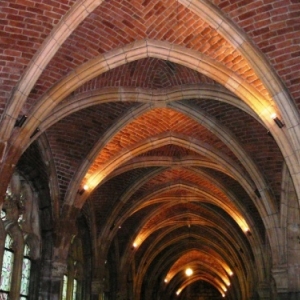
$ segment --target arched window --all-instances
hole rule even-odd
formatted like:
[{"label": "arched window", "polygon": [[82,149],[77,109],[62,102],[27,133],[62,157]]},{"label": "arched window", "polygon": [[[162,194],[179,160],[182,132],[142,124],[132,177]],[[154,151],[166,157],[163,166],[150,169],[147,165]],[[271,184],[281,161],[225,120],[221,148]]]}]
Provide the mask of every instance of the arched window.
[{"label": "arched window", "polygon": [[77,284],[78,282],[76,278],[74,278],[73,281],[73,291],[72,300],[76,300],[77,294]]},{"label": "arched window", "polygon": [[1,276],[0,289],[0,299],[8,299],[8,297],[11,287],[12,272],[13,268],[14,258],[14,253],[12,249],[12,244],[13,240],[9,234],[6,235],[5,244],[2,266]]},{"label": "arched window", "polygon": [[64,300],[68,299],[67,298],[67,293],[68,279],[67,275],[64,275],[63,278],[63,282],[62,295],[61,299]]},{"label": "arched window", "polygon": [[20,294],[21,300],[24,299],[24,300],[27,299],[29,291],[30,275],[31,265],[31,261],[29,256],[30,252],[30,250],[27,244],[25,244],[23,257],[22,272],[21,283]]},{"label": "arched window", "polygon": [[82,293],[83,261],[82,246],[81,241],[76,237],[71,244],[68,260],[67,274],[64,275],[63,279],[63,283],[61,296],[61,300],[78,300],[82,299]]},{"label": "arched window", "polygon": [[[3,229],[6,233],[5,243],[3,253],[2,260],[2,264],[0,288],[0,300],[12,298],[14,299],[27,300],[30,294],[30,290],[29,285],[32,266],[32,260],[38,260],[40,253],[40,233],[38,213],[38,199],[30,183],[18,174],[14,174],[6,193],[1,213],[1,224],[3,224]],[[13,240],[17,247],[12,248]]]}]

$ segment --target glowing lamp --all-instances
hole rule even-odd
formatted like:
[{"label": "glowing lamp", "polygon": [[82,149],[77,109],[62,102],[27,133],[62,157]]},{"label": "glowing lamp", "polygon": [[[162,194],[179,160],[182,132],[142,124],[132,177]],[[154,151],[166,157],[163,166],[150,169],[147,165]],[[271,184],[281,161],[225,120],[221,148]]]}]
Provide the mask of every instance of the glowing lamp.
[{"label": "glowing lamp", "polygon": [[185,272],[185,273],[187,276],[191,276],[193,274],[193,270],[191,268],[187,268]]}]

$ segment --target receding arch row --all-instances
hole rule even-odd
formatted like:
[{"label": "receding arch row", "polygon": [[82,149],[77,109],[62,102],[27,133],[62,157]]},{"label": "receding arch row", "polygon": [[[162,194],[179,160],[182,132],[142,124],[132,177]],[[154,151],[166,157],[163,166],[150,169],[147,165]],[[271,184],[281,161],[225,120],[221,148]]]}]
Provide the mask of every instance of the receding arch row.
[{"label": "receding arch row", "polygon": [[[243,172],[237,171],[240,168],[234,168],[234,164],[228,164],[228,158],[224,159],[216,153],[213,154],[210,149],[202,148],[201,143],[195,143],[195,141],[186,140],[186,137],[181,137],[177,135],[172,136],[168,135],[158,136],[154,146],[152,138],[148,141],[144,141],[141,145],[135,145],[132,149],[128,149],[119,155],[120,156],[115,157],[96,173],[92,179],[96,183],[95,187],[102,182],[102,180],[115,170],[117,166],[133,157],[150,150],[151,149],[172,143],[172,144],[180,146],[187,147],[195,152],[204,153],[206,156],[222,165],[226,168],[234,172],[236,178],[243,177]],[[277,224],[276,215],[270,215],[264,212],[263,201],[256,201],[253,190],[248,192],[249,195],[253,194],[253,198],[261,215],[261,216],[265,223],[266,228],[270,228],[270,224]],[[279,243],[278,237],[279,236],[275,235],[271,237],[272,241],[274,256],[281,249],[278,247]],[[78,197],[75,203],[76,206],[82,206],[89,193],[85,193],[82,197]],[[269,224],[268,226],[268,222],[272,222]]]},{"label": "receding arch row", "polygon": [[[152,245],[156,245],[155,250],[155,254],[162,250],[158,246],[163,239],[170,233],[179,228],[188,227],[186,218],[190,219],[193,226],[203,226],[206,228],[214,228],[210,231],[212,237],[230,251],[228,246],[229,240],[232,245],[238,245],[245,249],[249,249],[245,253],[244,258],[250,261],[254,252],[259,254],[259,249],[251,248],[251,254],[246,241],[246,237],[236,228],[232,228],[223,217],[215,215],[213,211],[204,207],[197,207],[197,213],[180,212],[172,216],[168,216],[167,220],[158,221],[154,228],[150,229],[152,233],[156,232],[160,229],[165,229],[160,233],[159,238],[152,241]],[[127,244],[125,253],[127,254],[122,259],[121,266],[122,274],[127,274],[126,270],[133,259],[135,251],[139,251],[141,245],[137,239],[139,232],[136,228],[133,236]],[[154,218],[158,214],[165,210],[164,206],[161,206],[152,211],[148,218],[150,219]],[[142,220],[140,226],[144,228],[147,224],[148,220]],[[130,251],[134,242],[137,242],[136,247],[134,251]],[[238,251],[238,249],[231,249],[230,252],[233,255],[232,251]],[[256,264],[260,260],[257,256]],[[188,232],[186,237],[189,237]],[[165,242],[163,247],[166,247]]]},{"label": "receding arch row", "polygon": [[176,295],[178,295],[179,296],[185,288],[195,282],[200,281],[205,281],[209,283],[217,289],[223,297],[225,296],[224,285],[221,284],[219,280],[216,279],[214,275],[207,273],[201,273],[196,275],[195,275],[190,278],[186,278],[184,282],[177,288]]},{"label": "receding arch row", "polygon": [[[219,265],[221,265],[229,276],[235,275],[229,266],[228,262],[221,257],[222,252],[220,248],[220,254],[211,248],[208,248],[202,244],[203,239],[196,244],[194,241],[191,246],[195,249],[200,252],[206,253],[206,255],[213,257],[213,259],[217,261]],[[145,275],[146,270],[146,262],[150,260],[151,261],[155,258],[151,257],[153,252],[156,244],[148,250],[148,254],[144,255],[142,260],[139,265],[137,271],[137,281],[136,290],[139,290],[141,287],[142,281]],[[186,250],[179,252],[174,253],[174,257],[173,261],[176,261],[182,255],[191,250],[187,249]],[[171,267],[169,266],[166,268],[164,263],[161,267],[162,271],[165,275],[164,278],[168,278],[168,273]],[[182,238],[181,236],[177,236],[175,240],[178,242],[180,242]],[[158,270],[154,268],[153,274],[157,274]],[[229,261],[232,266],[234,265],[234,261]],[[167,253],[168,257],[170,256],[170,253]],[[168,245],[171,242],[167,242]],[[198,239],[198,236],[195,238]],[[165,261],[167,260],[162,260]]]},{"label": "receding arch row", "polygon": [[213,261],[213,264],[218,266],[217,267],[216,269],[219,273],[221,269],[222,271],[222,277],[224,282],[228,287],[230,284],[230,277],[232,274],[232,272],[227,264],[224,260],[214,256],[210,253],[203,251],[203,249],[200,250],[196,248],[196,249],[192,248],[187,250],[186,253],[182,254],[180,258],[175,261],[169,269],[168,273],[165,277],[165,282],[167,283],[171,281],[174,276],[176,276],[181,265],[194,261],[196,259],[207,261],[209,260]]},{"label": "receding arch row", "polygon": [[[246,281],[242,279],[245,275],[243,270],[247,270],[247,273],[250,274],[254,267],[250,259],[246,259],[243,262],[240,257],[237,255],[238,249],[233,249],[228,243],[226,251],[230,251],[231,255],[228,255],[228,252],[225,252],[225,248],[223,244],[218,243],[215,238],[209,240],[202,236],[196,235],[192,232],[185,235],[177,235],[170,241],[165,241],[163,245],[166,248],[173,244],[181,245],[180,241],[185,238],[191,237],[195,240],[191,243],[191,247],[202,249],[203,245],[206,245],[215,251],[217,251],[218,256],[227,258],[227,264],[233,268],[234,273],[236,277],[240,283],[240,287],[244,290],[247,288],[243,285],[247,282],[249,283],[250,278]],[[142,282],[141,282],[145,275],[146,269],[145,264],[144,266],[145,261],[153,261],[158,253],[159,252],[158,247],[159,241],[162,240],[163,236],[159,236],[152,244],[147,250],[143,256],[143,260],[140,262],[138,271],[137,271],[139,275],[138,279],[137,288],[141,288]],[[173,248],[162,258],[163,264],[157,264],[155,268],[153,269],[152,274],[157,274],[158,272],[162,272],[166,275],[170,265],[166,265],[167,261],[169,261],[170,257],[173,257],[172,261],[174,261],[180,257],[184,252],[185,254],[186,249],[182,249],[182,251],[178,248],[171,247]],[[170,231],[174,230],[174,228],[169,228],[165,233],[166,236]],[[214,237],[215,233],[210,230],[210,236]],[[168,260],[163,258],[168,256]],[[263,277],[263,274],[258,275]],[[225,245],[227,243],[224,241]]]},{"label": "receding arch row", "polygon": [[[107,225],[101,235],[109,236],[117,233],[109,229],[114,223],[117,228],[122,222],[134,212],[130,210],[124,212],[124,205],[130,200],[132,195],[146,182],[160,173],[165,171],[167,167],[171,167],[170,161],[167,157],[166,160],[157,160],[155,164],[151,161],[143,160],[143,167],[158,166],[161,168],[150,173],[134,183],[134,185],[129,187],[120,200],[111,214],[107,221]],[[190,160],[181,160],[180,166],[183,166],[196,175],[209,181],[218,188],[221,193],[228,199],[233,202],[233,204],[236,208],[236,212],[241,211],[244,216],[245,212],[234,195],[215,179],[210,176],[206,173],[192,167],[201,167],[206,166],[215,169],[213,166],[204,164],[204,165],[196,159]],[[181,187],[189,189],[195,193],[201,197],[203,193],[212,199],[218,198],[205,189],[200,190],[196,187],[184,182],[180,183],[174,182],[171,186],[169,182],[166,187],[162,187],[158,190],[148,195],[141,199],[137,209],[141,209],[146,205],[153,204],[152,198],[158,199],[155,201],[163,201],[160,196],[161,193],[167,190],[171,192],[174,188]],[[247,224],[252,228],[252,224],[248,219],[245,224],[243,220],[240,224],[246,225],[241,227],[242,230],[245,229]],[[243,180],[242,173],[237,180]],[[120,220],[119,215],[122,210],[122,217]],[[140,164],[131,167],[140,167]],[[247,181],[243,185],[248,186]],[[240,215],[236,220],[237,222],[240,218]],[[228,207],[228,211],[225,209],[230,215]],[[238,212],[237,216],[241,214]],[[222,204],[221,206],[226,204]]]},{"label": "receding arch row", "polygon": [[[171,185],[167,184],[168,185],[162,187],[141,199],[139,201],[140,204],[124,212],[121,219],[126,219],[141,209],[145,208],[147,206],[160,203],[166,203],[167,205],[163,207],[167,207],[172,206],[179,204],[183,202],[211,203],[219,207],[232,217],[238,225],[242,231],[246,232],[248,226],[245,220],[235,206],[231,206],[230,203],[231,199],[227,199],[228,203],[222,202],[226,199],[219,199],[217,195],[213,194],[213,192],[208,190],[204,188],[200,188],[194,184],[188,183],[175,183]],[[192,196],[180,197],[179,201],[175,203],[169,200],[173,197],[160,196],[165,193],[170,192],[177,190],[178,189],[182,189],[194,195]],[[223,197],[226,198],[226,193]],[[149,231],[148,235],[152,234]],[[204,198],[206,200],[199,200]]]},{"label": "receding arch row", "polygon": [[[209,86],[188,86],[186,87],[175,87],[169,90],[162,92],[158,92],[138,89],[114,88],[98,90],[92,93],[86,93],[75,98],[58,109],[53,112],[40,126],[41,132],[45,130],[56,122],[69,114],[92,105],[98,104],[110,101],[130,101],[149,102],[149,109],[151,109],[153,102],[164,102],[166,106],[168,102],[190,98],[206,99],[207,98],[231,104],[251,114],[251,110],[242,102],[234,96],[219,87]],[[190,117],[192,117],[198,122],[202,124],[215,134],[229,147],[242,163],[247,165],[253,178],[257,178],[254,181],[258,190],[262,193],[267,190],[267,186],[255,165],[245,152],[242,147],[237,147],[238,143],[232,135],[222,127],[213,119],[208,117],[200,112],[195,113],[192,109],[181,104],[168,106]],[[122,121],[118,122],[117,128],[110,131],[111,135],[119,130],[123,122],[123,127],[134,118],[138,117],[137,113],[130,112],[126,122]],[[100,147],[95,146],[94,157],[89,156],[88,160],[93,161],[98,152]],[[105,144],[109,138],[102,138],[102,144]],[[142,113],[142,110],[138,109],[138,112]],[[254,118],[255,116],[252,112]]]},{"label": "receding arch row", "polygon": [[[203,274],[203,276],[208,278],[211,277],[213,281],[213,284],[218,286],[225,292],[227,291],[227,287],[225,282],[224,275],[214,266],[208,264],[208,263],[198,261],[189,261],[191,262],[186,262],[186,264],[181,265],[181,266],[177,271],[175,275],[174,282],[170,282],[170,287],[178,286],[182,281],[182,274],[187,267],[191,267],[193,270],[193,275],[189,278],[187,279],[185,275],[184,277],[184,281],[187,280],[191,280],[196,278],[200,275],[198,274]],[[181,291],[180,287],[177,291]]]},{"label": "receding arch row", "polygon": [[[248,169],[249,174],[252,174],[254,182],[255,182],[258,189],[263,195],[268,191],[267,186],[264,182],[263,176],[259,174],[257,169],[255,165],[243,149],[237,142],[233,136],[221,126],[215,123],[217,121],[207,117],[206,115],[202,115],[200,111],[198,116],[194,114],[193,110],[188,108],[184,106],[177,106],[176,110],[183,113],[188,116],[192,116],[196,121],[200,123],[206,127],[224,141],[233,152],[244,165],[246,164],[246,169]],[[87,173],[89,166],[96,158],[96,157],[103,147],[112,139],[113,135],[132,121],[132,119],[137,118],[153,108],[150,104],[146,104],[142,107],[140,107],[135,110],[128,113],[125,117],[120,120],[117,125],[109,130],[95,146],[88,156],[82,167],[78,171],[76,175],[75,183],[80,184],[83,177]],[[72,191],[77,191],[76,187],[71,186],[69,190]],[[74,199],[74,195],[70,195],[69,199],[71,198]],[[225,136],[229,137],[227,139],[223,138]],[[269,201],[271,197],[267,197]],[[270,210],[267,214],[271,214]],[[67,202],[71,200],[67,199]],[[252,188],[255,190],[255,187]]]},{"label": "receding arch row", "polygon": [[[152,101],[163,101],[167,96],[167,102],[184,99],[192,97],[196,97],[202,99],[208,97],[211,99],[218,100],[229,103],[249,113],[252,112],[245,104],[232,95],[224,93],[218,88],[211,86],[200,87],[188,86],[189,87],[179,89],[175,88],[163,93],[157,93],[157,95],[152,91],[136,89],[102,89],[92,94],[88,93],[72,101],[72,109],[66,104],[47,118],[41,125],[41,131],[45,130],[66,115],[89,106],[109,101]],[[224,143],[230,147],[233,152],[243,163],[248,164],[248,167],[251,171],[254,178],[256,177],[256,185],[259,191],[262,192],[267,189],[262,176],[258,175],[258,171],[254,164],[249,158],[241,147],[238,147],[234,137],[227,131],[216,123],[216,121],[199,112],[195,116],[193,110],[181,105],[169,106],[171,108],[176,108],[177,111],[182,112],[186,115],[192,117],[198,122],[205,126],[216,135],[223,140]],[[144,113],[153,107],[150,103],[144,110],[140,108],[135,111],[128,114],[123,121],[120,120],[115,128],[106,133],[107,138],[104,137],[100,145],[95,147],[93,152],[89,156],[88,160],[93,161],[95,157],[102,147],[108,142],[112,135],[127,124],[132,121],[132,118],[138,118],[139,114]],[[124,93],[129,95],[123,97]]]}]

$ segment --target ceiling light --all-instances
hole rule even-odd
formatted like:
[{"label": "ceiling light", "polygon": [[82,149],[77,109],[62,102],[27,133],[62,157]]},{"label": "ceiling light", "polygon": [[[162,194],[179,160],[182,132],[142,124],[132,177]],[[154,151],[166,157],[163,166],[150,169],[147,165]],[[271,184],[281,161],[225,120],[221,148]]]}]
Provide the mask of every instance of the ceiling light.
[{"label": "ceiling light", "polygon": [[185,273],[187,276],[191,276],[193,274],[193,270],[191,268],[187,268],[185,271]]}]

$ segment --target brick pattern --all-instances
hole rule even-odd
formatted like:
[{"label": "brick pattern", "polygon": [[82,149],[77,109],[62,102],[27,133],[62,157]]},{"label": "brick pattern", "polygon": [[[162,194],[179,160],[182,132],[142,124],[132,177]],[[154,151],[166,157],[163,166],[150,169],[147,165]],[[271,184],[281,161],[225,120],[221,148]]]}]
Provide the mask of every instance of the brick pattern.
[{"label": "brick pattern", "polygon": [[248,216],[251,216],[251,219],[256,228],[260,234],[262,240],[265,240],[265,227],[262,220],[257,208],[253,202],[240,184],[236,181],[222,173],[214,170],[209,169],[211,170],[207,170],[207,171],[212,177],[216,179],[229,189],[235,195],[238,200],[242,200],[243,207]]},{"label": "brick pattern", "polygon": [[154,58],[147,58],[132,62],[109,71],[85,84],[74,92],[74,94],[79,94],[86,91],[95,90],[104,87],[135,87],[155,89],[167,88],[184,84],[198,84],[202,83],[207,84],[217,84],[216,82],[204,75],[181,65]]},{"label": "brick pattern", "polygon": [[[145,194],[158,189],[161,187],[165,187],[166,183],[185,183],[201,187],[201,188],[205,189],[213,194],[223,201],[228,203],[228,200],[224,195],[211,181],[207,180],[201,176],[200,176],[191,170],[188,170],[183,167],[179,167],[177,168],[167,169],[167,170],[154,177],[153,179],[147,181],[144,186],[140,188],[139,192],[141,192]],[[180,188],[179,190],[175,190],[169,191],[165,193],[162,193],[162,196],[171,197],[175,196],[178,198],[188,196],[190,193]],[[141,197],[140,193],[135,193],[131,199],[137,200]],[[196,196],[201,197],[202,196]]]},{"label": "brick pattern", "polygon": [[136,119],[131,123],[119,131],[112,140],[108,143],[95,160],[91,166],[87,174],[87,178],[105,162],[106,162],[125,148],[129,148],[134,144],[143,141],[149,137],[153,137],[166,132],[180,133],[186,136],[191,136],[200,141],[213,145],[217,149],[222,150],[222,152],[230,157],[234,157],[229,149],[214,136],[212,136],[208,130],[196,122],[184,115],[170,109],[165,108],[163,109],[154,109]]},{"label": "brick pattern", "polygon": [[[144,4],[138,1],[123,1],[114,0],[103,2],[73,33],[62,46],[51,62],[44,71],[30,96],[32,103],[58,80],[78,66],[100,54],[105,53],[125,45],[144,38],[166,41],[184,46],[188,48],[201,52],[231,69],[257,88],[261,92],[267,96],[267,92],[263,88],[262,84],[255,75],[243,57],[212,28],[197,16],[176,1],[172,0],[166,6],[162,1],[157,0]],[[116,77],[112,78],[112,82],[116,82],[120,80],[117,72]],[[140,85],[143,82],[143,78],[139,78]],[[171,74],[174,72],[169,70],[167,74]],[[153,68],[149,67],[150,73]],[[162,76],[171,76],[166,74]]]},{"label": "brick pattern", "polygon": [[[63,200],[68,186],[79,166],[82,161],[109,126],[111,126],[118,117],[124,113],[134,105],[127,103],[121,103],[115,104],[107,103],[101,105],[88,108],[75,113],[63,119],[51,127],[47,132],[48,139],[56,166],[60,189],[61,202]],[[69,130],[66,136],[66,128]]]},{"label": "brick pattern", "polygon": [[178,146],[176,145],[171,144],[164,146],[151,150],[146,153],[140,155],[140,157],[153,156],[166,156],[174,158],[182,158],[186,156],[195,156],[199,159],[208,160],[206,157],[189,149]]},{"label": "brick pattern", "polygon": [[[97,228],[99,232],[103,229],[109,217],[111,216],[113,207],[115,206],[124,192],[129,189],[131,185],[144,176],[154,168],[144,168],[138,169],[131,170],[123,174],[114,177],[100,186],[102,187],[98,189],[91,195],[90,199],[94,209],[95,216]],[[124,214],[125,209],[122,209],[122,213],[117,217],[115,221],[117,222],[119,217]],[[114,188],[118,185],[118,189]]]},{"label": "brick pattern", "polygon": [[220,8],[239,26],[244,30],[266,56],[286,85],[299,107],[300,103],[300,36],[300,23],[299,19],[300,9],[300,3],[296,0],[280,0],[276,1],[264,0],[265,1],[257,0],[252,1],[240,0],[210,0]]},{"label": "brick pattern", "polygon": [[[0,113],[2,113],[5,103],[9,98],[14,87],[17,83],[25,69],[45,39],[49,34],[53,28],[70,8],[76,0],[50,0],[46,2],[42,0],[11,0],[9,1],[0,1],[0,33],[1,31],[0,41]],[[24,114],[31,105],[30,100],[23,109]]]},{"label": "brick pattern", "polygon": [[281,152],[274,139],[267,134],[267,129],[247,114],[239,109],[225,103],[206,100],[189,100],[189,102],[192,106],[202,110],[214,117],[222,124],[228,128],[238,139],[240,143],[256,164],[260,171],[264,176],[264,178],[268,178],[268,184],[271,192],[274,196],[278,206],[280,202],[282,166],[283,158]]}]

